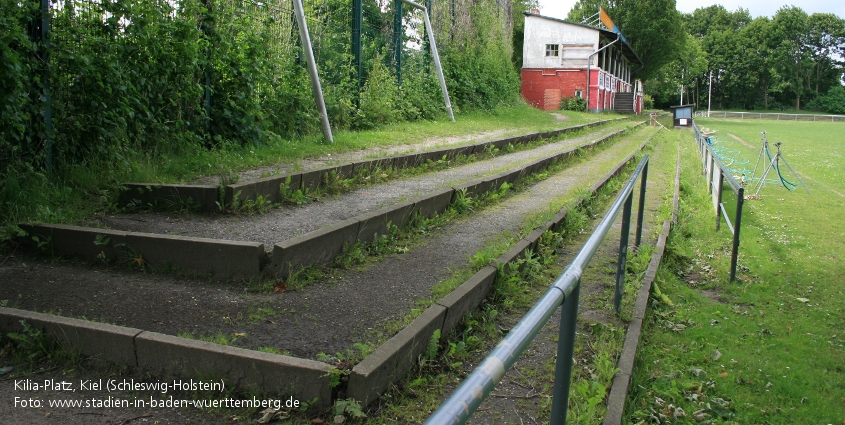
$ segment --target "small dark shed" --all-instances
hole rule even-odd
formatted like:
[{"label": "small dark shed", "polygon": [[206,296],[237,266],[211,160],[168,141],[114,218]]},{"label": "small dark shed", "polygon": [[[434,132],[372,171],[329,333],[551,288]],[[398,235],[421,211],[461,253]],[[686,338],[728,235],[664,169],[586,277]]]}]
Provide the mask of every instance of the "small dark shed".
[{"label": "small dark shed", "polygon": [[673,118],[675,128],[682,127],[688,127],[692,126],[693,110],[694,104],[685,104],[687,105],[670,106],[673,110]]}]

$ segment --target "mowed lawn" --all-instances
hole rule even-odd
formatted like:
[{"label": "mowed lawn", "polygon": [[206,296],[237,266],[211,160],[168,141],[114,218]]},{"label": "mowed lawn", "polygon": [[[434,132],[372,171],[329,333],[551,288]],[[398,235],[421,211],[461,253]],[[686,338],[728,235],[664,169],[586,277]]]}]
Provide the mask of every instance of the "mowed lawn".
[{"label": "mowed lawn", "polygon": [[[771,182],[760,191],[760,199],[746,200],[742,221],[738,279],[729,283],[730,235],[724,223],[720,232],[715,232],[715,217],[691,131],[682,141],[683,166],[681,215],[670,239],[667,258],[658,275],[657,286],[666,297],[652,303],[640,348],[626,411],[630,423],[699,423],[778,424],[845,424],[845,207],[845,123],[795,122],[748,120],[697,119],[698,126],[717,130],[716,146],[732,158],[734,169],[753,169],[762,144],[760,132],[765,130],[771,143],[782,142],[782,154],[812,191],[811,195],[802,186],[792,191]],[[780,167],[785,179],[798,183],[786,166]],[[746,184],[747,195],[756,191],[752,180]],[[726,207],[733,216],[734,202],[726,202]],[[725,198],[733,196],[726,185]]]}]

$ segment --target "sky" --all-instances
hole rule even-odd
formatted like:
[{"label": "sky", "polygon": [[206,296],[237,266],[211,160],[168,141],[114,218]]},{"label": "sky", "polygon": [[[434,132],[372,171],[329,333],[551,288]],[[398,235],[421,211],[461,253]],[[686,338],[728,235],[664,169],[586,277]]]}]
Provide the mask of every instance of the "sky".
[{"label": "sky", "polygon": [[[800,1],[766,0],[676,0],[677,9],[684,13],[690,13],[698,8],[705,7],[715,4],[720,4],[730,11],[734,11],[738,8],[748,9],[752,17],[766,16],[772,17],[781,6],[788,5],[796,5],[809,14],[818,13],[833,13],[841,18],[845,18],[845,1],[839,0],[804,0]],[[540,0],[540,14],[547,16],[564,19],[577,0]]]}]

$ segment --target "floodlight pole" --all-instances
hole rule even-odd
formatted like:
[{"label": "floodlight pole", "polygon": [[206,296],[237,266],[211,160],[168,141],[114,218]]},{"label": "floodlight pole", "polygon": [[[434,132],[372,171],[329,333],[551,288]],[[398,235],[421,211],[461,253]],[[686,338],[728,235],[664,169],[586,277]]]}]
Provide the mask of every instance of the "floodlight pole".
[{"label": "floodlight pole", "polygon": [[306,55],[307,65],[310,76],[313,94],[319,111],[323,135],[329,142],[333,142],[333,138],[329,120],[323,96],[321,85],[308,31],[303,6],[301,0],[294,0],[293,3],[295,14],[299,29],[300,40]]},{"label": "floodlight pole", "polygon": [[423,11],[424,21],[430,44],[430,47],[434,62],[437,72],[447,111],[451,121],[455,122],[453,111],[440,61],[435,41],[433,29],[428,14],[428,9],[424,6],[410,0],[400,0],[401,2]]}]

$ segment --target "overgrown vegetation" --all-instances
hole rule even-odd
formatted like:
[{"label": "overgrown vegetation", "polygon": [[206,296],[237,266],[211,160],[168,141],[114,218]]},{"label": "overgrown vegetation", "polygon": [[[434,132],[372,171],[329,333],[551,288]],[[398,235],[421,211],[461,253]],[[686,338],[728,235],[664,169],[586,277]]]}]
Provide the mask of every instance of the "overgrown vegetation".
[{"label": "overgrown vegetation", "polygon": [[81,369],[84,359],[80,353],[66,347],[59,341],[46,335],[42,330],[34,327],[29,323],[23,320],[19,323],[23,329],[19,332],[0,333],[0,367],[5,371],[0,376],[7,374],[14,376],[26,375],[35,372],[63,368],[65,372],[77,371]]},{"label": "overgrown vegetation", "polygon": [[[164,179],[162,168],[179,167],[167,173],[179,179],[213,172],[230,160],[242,168],[251,164],[298,158],[327,150],[318,135],[319,123],[289,2],[253,3],[226,0],[212,1],[71,2],[51,7],[50,47],[39,37],[40,9],[32,3],[1,0],[0,25],[5,30],[0,45],[0,89],[0,192],[5,226],[18,220],[63,221],[69,210],[76,214],[111,208],[120,182],[152,174]],[[443,100],[419,24],[419,12],[404,10],[405,29],[395,38],[390,23],[394,9],[365,2],[364,39],[360,72],[354,69],[348,13],[352,6],[349,0],[324,0],[306,5],[306,14],[334,131],[374,128],[409,120],[443,119]],[[499,12],[499,3],[485,1],[455,6],[444,2],[432,5],[433,20],[452,101],[458,111],[484,110],[487,115],[504,106],[519,106],[518,77],[511,65],[498,59],[511,56],[509,14]],[[362,147],[358,136],[341,136],[332,150],[341,151]],[[45,116],[52,116],[52,127],[47,129]],[[46,115],[48,100],[53,109]]]}]

